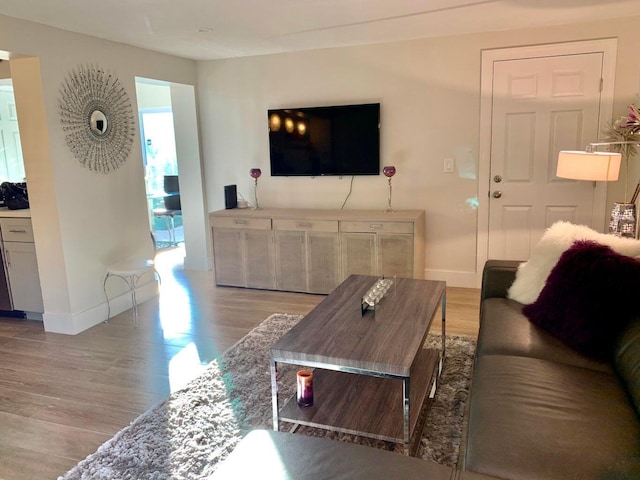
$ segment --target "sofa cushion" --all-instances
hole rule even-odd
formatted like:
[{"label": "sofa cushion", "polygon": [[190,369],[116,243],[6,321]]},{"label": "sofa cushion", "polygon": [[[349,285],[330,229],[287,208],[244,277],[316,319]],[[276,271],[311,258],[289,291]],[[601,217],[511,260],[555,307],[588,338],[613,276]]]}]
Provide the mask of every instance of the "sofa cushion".
[{"label": "sofa cushion", "polygon": [[617,341],[614,356],[614,361],[615,369],[622,379],[634,404],[636,411],[640,417],[640,318],[634,318],[625,328]]},{"label": "sofa cushion", "polygon": [[555,223],[545,231],[542,238],[533,250],[530,258],[519,266],[515,279],[508,292],[508,297],[524,304],[533,303],[539,296],[551,271],[558,261],[563,252],[567,250],[576,240],[591,240],[603,245],[609,246],[615,251],[624,255],[635,257],[640,257],[640,241],[634,239],[599,233],[584,225],[577,225],[564,221],[560,221]]},{"label": "sofa cushion", "polygon": [[386,478],[448,480],[452,477],[452,469],[435,463],[401,455],[391,452],[346,442],[297,434],[264,430],[253,430],[238,445],[234,451],[219,465],[211,480],[275,479],[279,480],[318,479],[357,479]]},{"label": "sofa cushion", "polygon": [[480,312],[480,328],[477,346],[476,355],[511,355],[537,358],[592,369],[611,372],[612,368],[610,363],[592,359],[569,348],[561,341],[549,333],[533,324],[522,312],[522,304],[506,298],[489,298],[482,302]]},{"label": "sofa cushion", "polygon": [[611,360],[615,341],[624,326],[636,312],[640,314],[640,303],[633,301],[640,281],[640,261],[617,253],[609,247],[589,241],[576,241],[573,246],[563,253],[550,275],[539,297],[534,303],[523,307],[523,313],[535,324],[558,338],[572,348],[584,354],[598,359]]},{"label": "sofa cushion", "polygon": [[521,262],[512,260],[493,260],[486,260],[483,270],[482,275],[481,296],[480,300],[481,302],[488,298],[499,297],[506,298],[509,289],[513,283],[516,275],[517,270]]},{"label": "sofa cushion", "polygon": [[465,458],[465,469],[514,480],[640,478],[640,424],[626,393],[615,374],[587,369],[531,358],[502,355],[484,355],[477,358],[470,401]]}]

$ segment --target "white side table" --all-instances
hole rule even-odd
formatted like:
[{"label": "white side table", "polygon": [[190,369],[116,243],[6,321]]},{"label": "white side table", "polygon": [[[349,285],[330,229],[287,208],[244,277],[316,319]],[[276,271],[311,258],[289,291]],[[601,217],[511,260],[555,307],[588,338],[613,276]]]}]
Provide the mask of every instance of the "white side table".
[{"label": "white side table", "polygon": [[113,276],[118,277],[125,281],[130,290],[134,320],[134,326],[137,327],[138,323],[136,289],[138,283],[143,276],[147,274],[153,274],[161,283],[161,278],[155,267],[153,260],[147,259],[143,260],[132,260],[120,262],[107,267],[107,272],[104,279],[103,288],[107,299],[108,311],[107,322],[110,317],[110,309],[109,298],[106,289],[107,280]]}]

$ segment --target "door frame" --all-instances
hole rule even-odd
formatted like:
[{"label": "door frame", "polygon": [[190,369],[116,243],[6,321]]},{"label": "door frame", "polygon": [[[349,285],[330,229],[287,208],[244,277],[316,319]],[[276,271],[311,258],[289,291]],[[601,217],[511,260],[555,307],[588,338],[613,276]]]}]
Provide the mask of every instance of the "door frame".
[{"label": "door frame", "polygon": [[[478,175],[478,194],[479,198],[478,213],[476,286],[480,287],[483,267],[488,258],[490,170],[491,150],[493,74],[493,63],[499,61],[594,53],[603,53],[603,74],[599,121],[599,129],[603,128],[612,120],[617,46],[617,38],[604,39],[487,50],[482,50],[481,76],[480,135]],[[604,222],[606,207],[607,187],[606,182],[596,182],[592,220],[592,225],[601,225],[604,229]]]}]

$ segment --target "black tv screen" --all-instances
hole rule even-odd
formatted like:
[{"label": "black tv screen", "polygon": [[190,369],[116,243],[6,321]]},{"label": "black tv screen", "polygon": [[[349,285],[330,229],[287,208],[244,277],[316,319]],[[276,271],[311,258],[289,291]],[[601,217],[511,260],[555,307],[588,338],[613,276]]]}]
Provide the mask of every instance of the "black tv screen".
[{"label": "black tv screen", "polygon": [[380,145],[379,127],[380,123],[380,103],[369,104],[281,109],[268,110],[271,176],[379,175],[380,169],[379,149]]}]

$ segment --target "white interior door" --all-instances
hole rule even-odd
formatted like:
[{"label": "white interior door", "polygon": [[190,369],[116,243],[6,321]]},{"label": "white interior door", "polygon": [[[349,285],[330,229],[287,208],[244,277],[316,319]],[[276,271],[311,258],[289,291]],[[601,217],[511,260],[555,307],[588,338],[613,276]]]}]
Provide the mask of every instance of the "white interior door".
[{"label": "white interior door", "polygon": [[603,76],[603,52],[495,61],[493,65],[493,79],[491,127],[488,258],[526,260],[547,227],[560,219],[587,225],[594,224],[595,186],[593,182],[582,182],[556,178],[557,153],[563,149],[581,150],[590,142],[598,138],[600,120],[601,80]]}]

